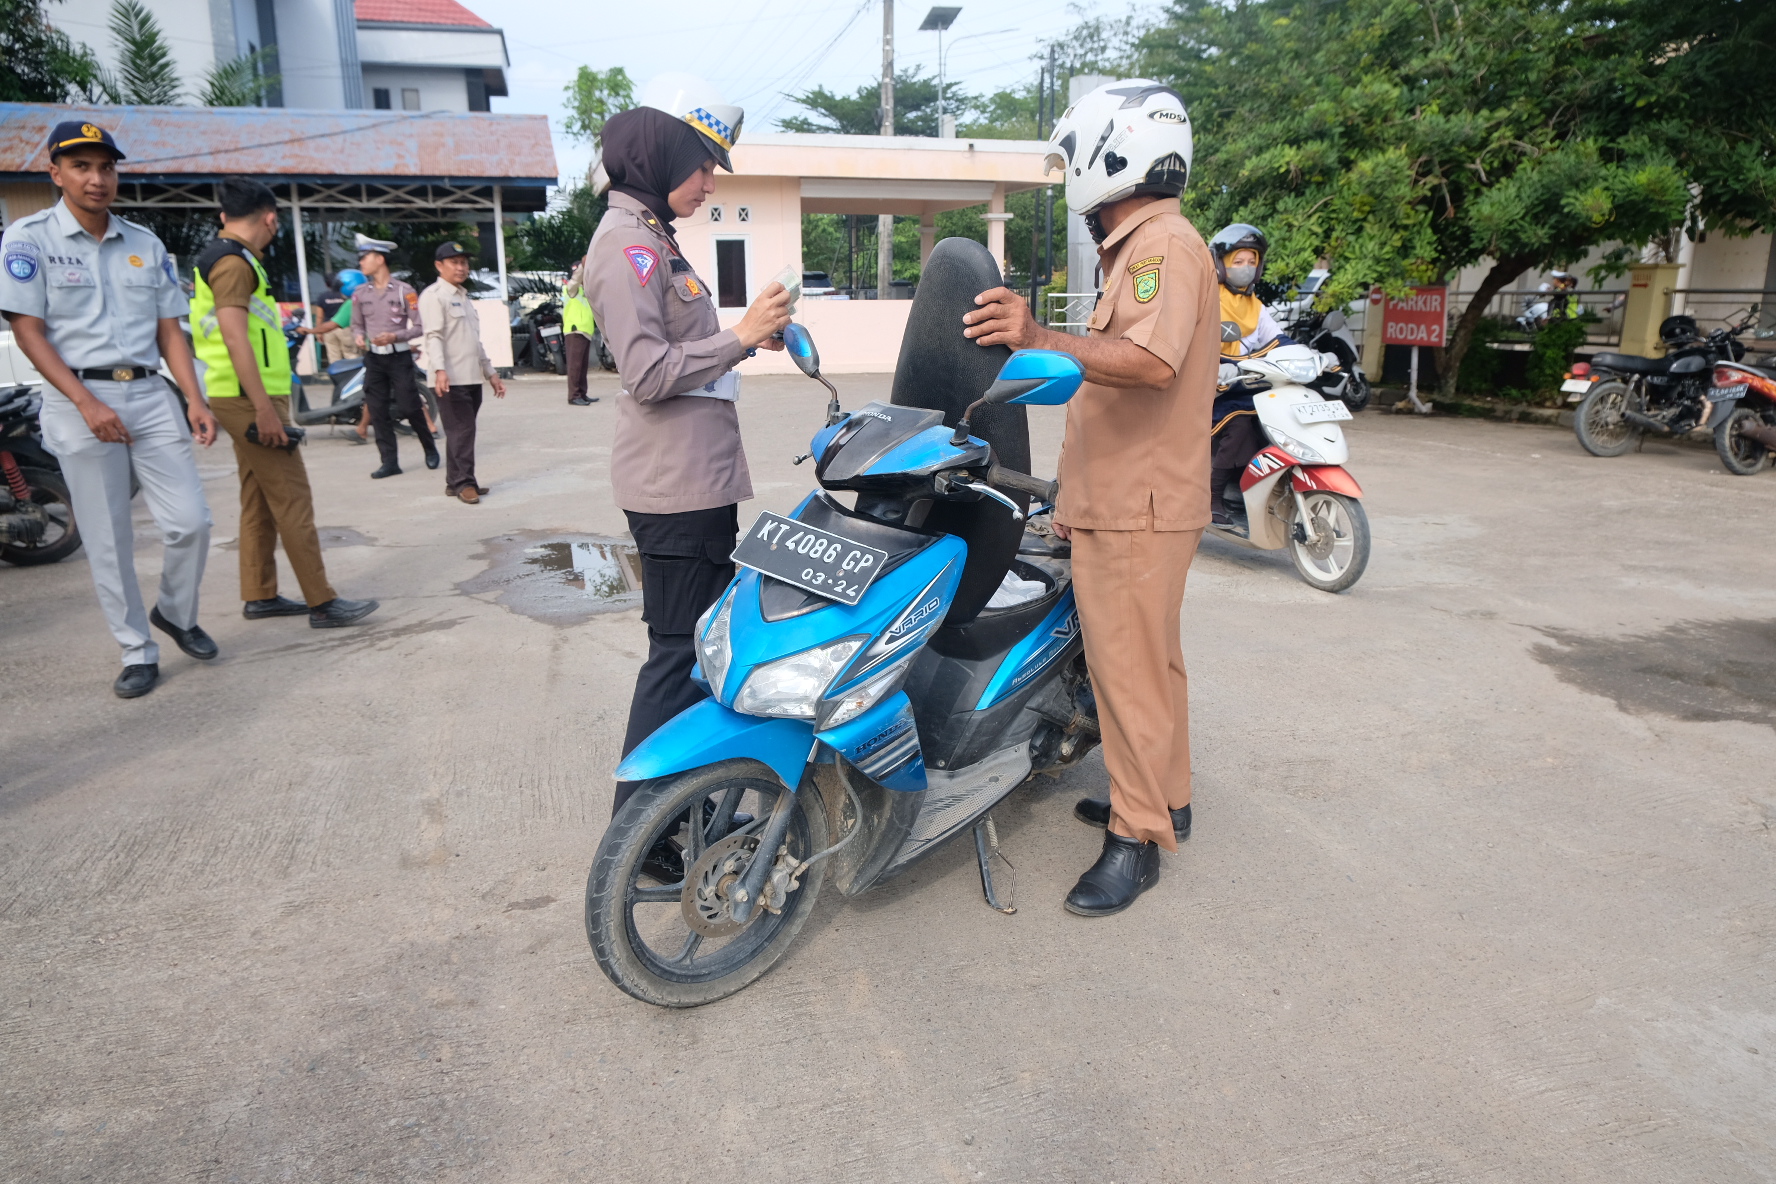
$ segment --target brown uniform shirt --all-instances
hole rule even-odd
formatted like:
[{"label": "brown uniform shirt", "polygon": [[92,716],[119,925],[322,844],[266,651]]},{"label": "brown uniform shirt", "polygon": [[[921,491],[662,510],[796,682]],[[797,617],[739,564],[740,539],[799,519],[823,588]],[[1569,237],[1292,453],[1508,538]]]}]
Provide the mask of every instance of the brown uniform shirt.
[{"label": "brown uniform shirt", "polygon": [[616,401],[617,418],[612,446],[611,477],[617,505],[628,512],[671,513],[716,508],[751,498],[752,492],[735,403],[691,394],[730,371],[745,355],[734,331],[721,329],[709,288],[677,250],[652,212],[627,194],[611,192],[609,207],[592,239],[584,275],[585,291],[625,386]]},{"label": "brown uniform shirt", "polygon": [[[385,287],[379,289],[367,282],[354,292],[352,300],[352,330],[365,341],[367,349],[384,352],[396,345],[409,343],[423,335],[423,329],[418,310],[418,293],[407,283],[391,277]],[[395,339],[389,346],[379,347],[373,345],[374,338],[384,333],[392,333]]]},{"label": "brown uniform shirt", "polygon": [[1088,325],[1092,336],[1131,340],[1172,367],[1174,378],[1166,388],[1111,388],[1086,382],[1068,405],[1056,519],[1064,525],[1086,529],[1184,531],[1202,529],[1209,523],[1209,428],[1220,358],[1218,281],[1207,246],[1172,198],[1160,198],[1135,212],[1100,245],[1105,287]]}]

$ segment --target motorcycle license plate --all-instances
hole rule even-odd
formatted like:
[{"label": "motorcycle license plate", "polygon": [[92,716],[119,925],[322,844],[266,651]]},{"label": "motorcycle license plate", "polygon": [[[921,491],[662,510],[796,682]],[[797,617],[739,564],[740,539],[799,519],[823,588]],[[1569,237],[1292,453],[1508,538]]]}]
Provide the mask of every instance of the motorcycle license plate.
[{"label": "motorcycle license plate", "polygon": [[1342,401],[1320,402],[1297,404],[1294,410],[1298,423],[1307,424],[1353,419],[1352,413]]},{"label": "motorcycle license plate", "polygon": [[888,557],[886,552],[766,511],[754,522],[734,552],[733,559],[737,563],[830,600],[854,606],[881,571]]},{"label": "motorcycle license plate", "polygon": [[1736,384],[1727,386],[1713,387],[1709,393],[1709,398],[1713,401],[1720,402],[1736,400],[1745,396],[1749,388],[1749,384]]},{"label": "motorcycle license plate", "polygon": [[547,326],[540,329],[540,334],[545,338],[551,338],[560,336],[561,332],[560,327],[551,326]]},{"label": "motorcycle license plate", "polygon": [[1588,391],[1592,380],[1583,378],[1571,378],[1563,381],[1559,390],[1566,393],[1582,395]]}]

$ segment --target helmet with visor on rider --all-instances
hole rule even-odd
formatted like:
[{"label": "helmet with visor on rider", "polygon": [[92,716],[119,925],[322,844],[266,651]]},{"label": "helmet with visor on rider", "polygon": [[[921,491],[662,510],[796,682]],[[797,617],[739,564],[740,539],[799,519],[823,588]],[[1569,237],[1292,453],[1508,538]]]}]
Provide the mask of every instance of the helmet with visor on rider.
[{"label": "helmet with visor on rider", "polygon": [[[1229,291],[1242,296],[1252,294],[1263,275],[1268,248],[1267,237],[1256,227],[1242,222],[1225,226],[1210,240],[1209,245],[1220,281]],[[1251,258],[1240,257],[1240,252],[1251,252]]]},{"label": "helmet with visor on rider", "polygon": [[1064,171],[1066,202],[1071,211],[1085,216],[1095,240],[1102,241],[1103,233],[1095,215],[1106,205],[1135,195],[1179,196],[1187,186],[1193,153],[1191,125],[1180,94],[1153,79],[1131,79],[1102,85],[1068,108],[1058,121],[1044,160],[1044,171]]}]

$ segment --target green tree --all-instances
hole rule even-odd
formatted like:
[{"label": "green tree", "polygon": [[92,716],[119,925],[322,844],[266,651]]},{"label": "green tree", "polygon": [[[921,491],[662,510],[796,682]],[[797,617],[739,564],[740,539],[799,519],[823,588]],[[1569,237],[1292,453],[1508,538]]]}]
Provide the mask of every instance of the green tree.
[{"label": "green tree", "polygon": [[210,67],[199,93],[199,104],[208,107],[249,107],[263,105],[267,91],[279,84],[280,75],[265,73],[266,67],[275,59],[276,49],[268,48]]},{"label": "green tree", "polygon": [[101,85],[110,101],[121,104],[154,105],[172,105],[180,102],[181,84],[171,50],[154,15],[138,0],[114,0],[108,25],[114,39],[118,62],[116,71],[103,73]]},{"label": "green tree", "polygon": [[591,238],[607,206],[607,198],[593,195],[590,185],[578,185],[566,191],[552,209],[531,219],[508,235],[509,265],[515,270],[569,271],[586,253]]},{"label": "green tree", "polygon": [[[779,127],[788,132],[878,135],[880,127],[880,85],[871,82],[850,95],[835,94],[822,86],[788,98],[812,111],[814,116],[792,116],[779,120]],[[895,73],[895,133],[899,136],[938,136],[937,79],[926,75],[919,66]],[[946,81],[944,113],[956,116],[959,125],[972,115],[979,100]]]},{"label": "green tree", "polygon": [[44,0],[0,0],[0,60],[6,64],[0,71],[0,101],[56,103],[91,99],[99,93],[100,65],[88,47],[74,42],[47,21]]},{"label": "green tree", "polygon": [[631,108],[635,104],[633,83],[623,67],[615,67],[601,72],[582,65],[565,89],[568,113],[564,128],[568,134],[578,140],[596,145],[600,139],[605,121],[612,115]]}]

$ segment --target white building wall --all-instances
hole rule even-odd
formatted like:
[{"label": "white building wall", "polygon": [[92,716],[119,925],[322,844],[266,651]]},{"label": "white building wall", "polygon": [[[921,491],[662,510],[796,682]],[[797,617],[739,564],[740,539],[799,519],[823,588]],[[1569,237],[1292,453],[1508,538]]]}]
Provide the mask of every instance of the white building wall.
[{"label": "white building wall", "polygon": [[411,69],[394,66],[374,65],[363,68],[365,107],[374,107],[374,88],[390,89],[391,110],[403,110],[402,88],[417,88],[420,92],[420,111],[443,110],[465,112],[469,110],[466,75],[462,69]]},{"label": "white building wall", "polygon": [[[193,101],[206,75],[217,60],[218,37],[212,0],[142,0],[156,18],[177,66],[187,101]],[[118,58],[110,28],[111,0],[66,0],[44,5],[46,20],[74,40],[89,46],[106,69],[115,69]],[[219,0],[225,12],[230,0]]]},{"label": "white building wall", "polygon": [[289,108],[340,109],[347,105],[333,0],[275,0],[275,14],[278,36],[278,63],[283,95],[283,105]]},{"label": "white building wall", "polygon": [[497,31],[471,28],[449,29],[403,29],[371,26],[358,29],[359,57],[365,66],[397,64],[414,67],[477,67],[502,69],[509,65],[502,33]]}]

